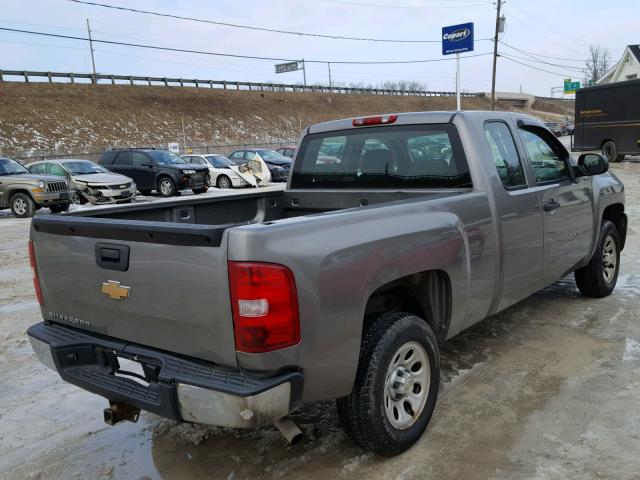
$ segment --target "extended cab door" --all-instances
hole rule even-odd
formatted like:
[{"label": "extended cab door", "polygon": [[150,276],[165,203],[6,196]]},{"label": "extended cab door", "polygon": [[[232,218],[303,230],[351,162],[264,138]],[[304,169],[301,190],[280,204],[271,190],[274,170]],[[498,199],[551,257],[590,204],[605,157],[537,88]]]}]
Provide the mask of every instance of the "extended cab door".
[{"label": "extended cab door", "polygon": [[491,120],[484,123],[484,131],[499,178],[499,182],[495,179],[493,187],[499,219],[501,250],[501,269],[502,273],[501,292],[499,303],[493,306],[492,311],[501,310],[530,295],[541,287],[540,279],[542,274],[543,242],[543,229],[539,195],[536,190],[531,171],[521,157],[515,144],[513,127],[501,120]]},{"label": "extended cab door", "polygon": [[593,203],[590,177],[580,177],[574,180],[569,154],[559,141],[548,130],[536,125],[520,124],[519,134],[535,177],[542,208],[544,235],[544,277],[547,284],[553,283],[572,270],[590,252],[594,234],[593,221]]}]

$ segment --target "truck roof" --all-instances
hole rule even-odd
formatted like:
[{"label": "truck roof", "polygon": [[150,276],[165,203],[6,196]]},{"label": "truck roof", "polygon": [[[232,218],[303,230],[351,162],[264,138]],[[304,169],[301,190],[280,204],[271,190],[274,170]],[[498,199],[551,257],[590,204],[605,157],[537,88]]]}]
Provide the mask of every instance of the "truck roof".
[{"label": "truck roof", "polygon": [[388,113],[384,114],[360,116],[320,123],[308,127],[307,133],[311,134],[342,130],[357,128],[353,123],[355,119],[362,118],[379,117],[398,116],[393,122],[387,124],[399,125],[451,123],[455,116],[472,117],[499,119],[509,118],[514,116],[521,117],[528,117],[519,113],[502,111],[431,111],[423,112]]}]

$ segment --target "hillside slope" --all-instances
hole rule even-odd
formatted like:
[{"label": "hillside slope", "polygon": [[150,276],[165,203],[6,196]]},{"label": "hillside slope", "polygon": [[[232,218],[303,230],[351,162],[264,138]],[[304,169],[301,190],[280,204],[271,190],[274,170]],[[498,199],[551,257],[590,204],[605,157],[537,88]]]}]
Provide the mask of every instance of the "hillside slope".
[{"label": "hillside slope", "polygon": [[[455,97],[408,97],[392,96],[257,92],[180,87],[29,83],[2,83],[0,87],[0,154],[23,157],[57,153],[61,154],[95,152],[118,146],[162,146],[174,141],[183,144],[183,128],[187,145],[253,144],[285,141],[297,138],[304,126],[321,121],[376,113],[430,110],[450,110],[455,108]],[[487,98],[462,98],[463,109],[489,109]]]}]

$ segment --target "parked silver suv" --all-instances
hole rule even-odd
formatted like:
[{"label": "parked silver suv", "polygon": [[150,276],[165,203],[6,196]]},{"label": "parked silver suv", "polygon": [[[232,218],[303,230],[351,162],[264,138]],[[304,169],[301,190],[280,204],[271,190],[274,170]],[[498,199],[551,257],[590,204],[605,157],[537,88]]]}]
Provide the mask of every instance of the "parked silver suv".
[{"label": "parked silver suv", "polygon": [[48,207],[54,213],[62,212],[68,210],[71,199],[70,189],[66,179],[49,175],[40,175],[32,174],[24,167],[14,160],[0,157],[0,209],[10,208],[14,216],[24,218],[33,216],[36,210],[42,207]]},{"label": "parked silver suv", "polygon": [[111,172],[91,161],[82,159],[58,159],[31,163],[28,168],[31,173],[54,175],[68,180],[75,191],[72,198],[74,203],[81,204],[88,202],[96,204],[130,202],[134,200],[137,188],[135,182],[129,177],[116,173]]}]

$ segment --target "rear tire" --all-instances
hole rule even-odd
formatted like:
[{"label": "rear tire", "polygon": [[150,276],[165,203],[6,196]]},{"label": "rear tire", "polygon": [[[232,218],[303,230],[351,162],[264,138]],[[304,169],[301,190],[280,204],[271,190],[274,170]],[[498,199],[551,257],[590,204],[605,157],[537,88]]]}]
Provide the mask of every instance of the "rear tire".
[{"label": "rear tire", "polygon": [[611,221],[604,221],[602,224],[598,244],[593,256],[587,265],[575,271],[574,275],[577,286],[582,294],[589,297],[600,298],[610,295],[614,289],[617,281],[620,263],[620,241],[618,232],[616,227]]},{"label": "rear tire", "polygon": [[52,213],[59,213],[68,211],[70,206],[70,203],[63,203],[65,204],[60,204],[50,205],[49,208],[50,209]]},{"label": "rear tire", "polygon": [[157,189],[161,196],[168,197],[175,196],[177,191],[174,183],[172,179],[168,177],[162,177],[158,182],[158,189]]},{"label": "rear tire", "polygon": [[22,218],[27,218],[32,217],[35,213],[36,208],[35,203],[29,195],[25,193],[15,193],[10,200],[10,206],[12,213],[15,217]]},{"label": "rear tire", "polygon": [[357,374],[351,395],[337,400],[338,415],[348,435],[360,446],[381,455],[390,456],[400,454],[412,446],[420,437],[426,428],[434,410],[438,395],[440,371],[438,347],[434,333],[425,320],[408,313],[384,313],[368,323],[364,330]]},{"label": "rear tire", "polygon": [[605,141],[602,147],[602,154],[607,158],[608,162],[612,163],[621,162],[625,157],[625,155],[621,155],[617,153],[617,148],[614,142],[610,140]]}]

